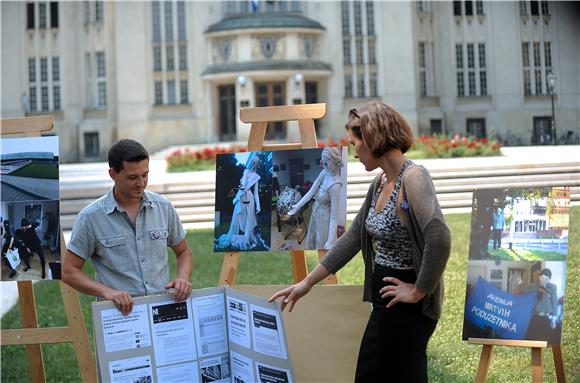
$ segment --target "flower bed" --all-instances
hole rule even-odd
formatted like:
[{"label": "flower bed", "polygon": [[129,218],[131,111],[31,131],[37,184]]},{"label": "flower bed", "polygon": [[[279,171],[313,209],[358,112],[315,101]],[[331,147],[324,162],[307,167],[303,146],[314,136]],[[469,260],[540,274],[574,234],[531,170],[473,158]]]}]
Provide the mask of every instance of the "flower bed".
[{"label": "flower bed", "polygon": [[[415,159],[430,158],[441,158],[487,156],[500,155],[501,146],[495,139],[477,139],[473,137],[463,137],[456,135],[450,138],[443,136],[423,136],[418,137],[413,146],[407,154],[409,158]],[[195,149],[188,148],[175,150],[166,157],[168,172],[179,172],[215,169],[215,159],[218,154],[242,152],[247,151],[247,147],[238,145],[225,146],[216,145]],[[346,137],[339,140],[330,139],[326,141],[319,141],[319,149],[328,146],[347,146],[349,142]],[[354,160],[353,148],[349,144],[349,161]]]}]

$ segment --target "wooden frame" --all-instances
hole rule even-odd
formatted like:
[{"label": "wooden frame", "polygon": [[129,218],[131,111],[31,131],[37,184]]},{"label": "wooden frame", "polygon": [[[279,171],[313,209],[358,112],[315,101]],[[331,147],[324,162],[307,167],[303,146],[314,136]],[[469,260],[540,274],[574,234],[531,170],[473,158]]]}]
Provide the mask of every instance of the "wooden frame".
[{"label": "wooden frame", "polygon": [[[248,151],[260,151],[293,150],[307,148],[318,148],[314,119],[323,118],[326,114],[326,103],[310,104],[248,108],[240,110],[240,118],[243,123],[252,123],[248,140]],[[300,143],[274,144],[264,144],[266,130],[269,122],[277,122],[280,121],[299,121]],[[234,285],[241,254],[237,252],[225,254],[222,264],[219,285]],[[304,250],[291,250],[291,255],[294,283],[305,278],[308,272]],[[330,275],[324,280],[324,284],[337,284],[337,279],[335,275]],[[319,260],[326,254],[326,250],[318,250]]]},{"label": "wooden frame", "polygon": [[531,353],[532,383],[541,383],[543,380],[543,370],[542,353],[544,348],[551,347],[552,349],[556,375],[557,383],[566,383],[561,345],[548,345],[548,342],[544,341],[512,340],[493,339],[481,338],[469,338],[468,343],[472,344],[483,345],[475,380],[476,383],[482,383],[486,382],[491,359],[492,347],[497,346],[524,347],[531,347]]},{"label": "wooden frame", "polygon": [[[0,330],[0,345],[26,345],[31,382],[46,382],[41,344],[64,343],[73,343],[81,375],[84,382],[97,382],[96,369],[80,304],[78,292],[59,280],[61,294],[68,323],[68,327],[39,328],[38,323],[32,281],[18,281],[19,303],[22,321],[23,329]],[[42,132],[48,132],[52,130],[54,125],[52,116],[39,116],[26,118],[6,119],[1,121],[2,135],[23,135],[27,137],[33,137],[40,136]],[[60,238],[61,259],[65,256],[66,250],[64,236],[61,229]]]}]

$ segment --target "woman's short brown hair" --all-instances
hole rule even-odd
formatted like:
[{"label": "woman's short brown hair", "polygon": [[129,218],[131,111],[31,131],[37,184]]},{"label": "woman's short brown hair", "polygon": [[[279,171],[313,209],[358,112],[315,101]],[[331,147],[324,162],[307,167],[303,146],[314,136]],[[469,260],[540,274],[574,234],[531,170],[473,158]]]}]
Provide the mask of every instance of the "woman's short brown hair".
[{"label": "woman's short brown hair", "polygon": [[405,117],[389,105],[378,101],[373,101],[360,108],[349,110],[349,119],[345,126],[354,135],[365,143],[375,158],[379,157],[391,149],[400,149],[403,153],[407,152],[412,145],[414,140],[412,131]]}]

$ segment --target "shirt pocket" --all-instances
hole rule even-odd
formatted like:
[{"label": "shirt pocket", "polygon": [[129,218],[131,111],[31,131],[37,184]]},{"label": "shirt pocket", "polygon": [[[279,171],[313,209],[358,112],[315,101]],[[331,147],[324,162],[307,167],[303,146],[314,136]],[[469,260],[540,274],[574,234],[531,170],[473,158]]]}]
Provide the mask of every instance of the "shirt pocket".
[{"label": "shirt pocket", "polygon": [[102,238],[98,240],[98,253],[103,263],[109,267],[116,269],[125,266],[131,262],[130,254],[129,254],[126,237],[117,235],[117,236]]},{"label": "shirt pocket", "polygon": [[167,256],[167,242],[169,234],[168,230],[163,228],[158,229],[153,229],[148,231],[147,235],[148,241],[148,246],[150,249],[153,260],[164,260]]}]

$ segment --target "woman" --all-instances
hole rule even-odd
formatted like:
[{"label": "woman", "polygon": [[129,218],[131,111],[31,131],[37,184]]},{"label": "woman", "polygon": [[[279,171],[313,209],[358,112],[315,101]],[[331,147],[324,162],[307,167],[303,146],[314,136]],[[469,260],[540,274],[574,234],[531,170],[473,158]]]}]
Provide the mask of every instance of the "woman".
[{"label": "woman", "polygon": [[306,239],[306,249],[330,249],[337,239],[337,231],[338,225],[337,221],[339,200],[342,184],[340,177],[340,169],[342,165],[342,150],[338,147],[327,147],[322,150],[321,160],[322,170],[307,193],[287,213],[294,216],[313,196],[315,200],[312,211]]},{"label": "woman", "polygon": [[243,250],[247,250],[264,244],[260,237],[253,232],[257,225],[257,215],[261,211],[260,206],[259,187],[258,182],[261,178],[257,172],[260,165],[260,159],[256,154],[248,160],[241,179],[238,191],[233,200],[234,209],[230,226],[227,234],[221,235],[216,246],[217,249],[233,248]]},{"label": "woman", "polygon": [[426,347],[440,316],[443,297],[443,272],[450,254],[450,232],[444,221],[431,178],[426,169],[406,159],[404,154],[413,144],[412,132],[404,117],[390,106],[380,102],[371,102],[359,110],[351,109],[346,127],[355,155],[369,172],[380,167],[382,171],[371,184],[364,202],[347,233],[340,237],[320,263],[304,280],[273,295],[270,300],[282,297],[282,310],[289,304],[291,311],[298,300],[317,283],[329,275],[337,272],[361,249],[365,261],[364,300],[371,302],[372,311],[360,347],[355,378],[355,382],[395,381],[414,382],[427,382],[427,368]]}]

